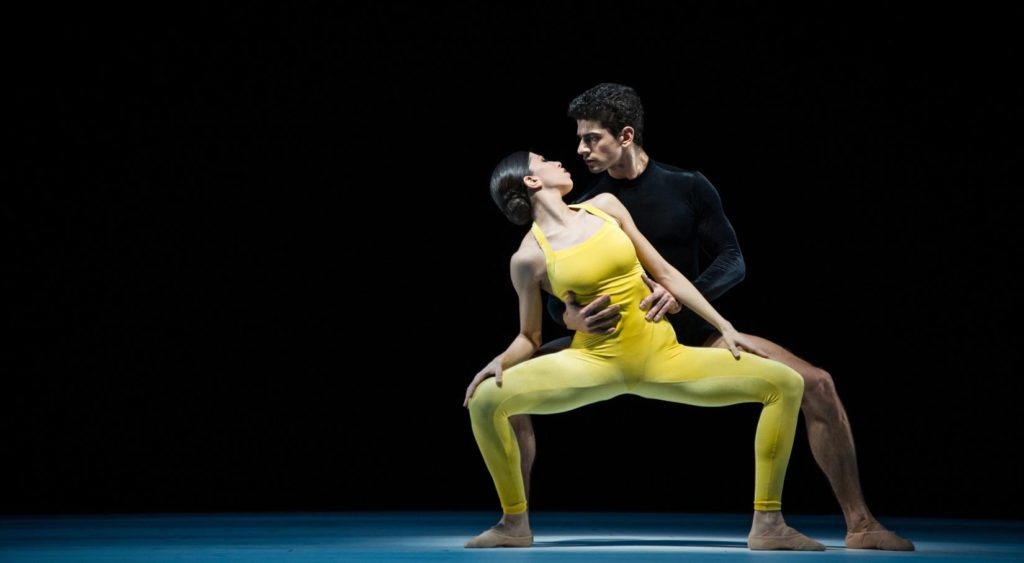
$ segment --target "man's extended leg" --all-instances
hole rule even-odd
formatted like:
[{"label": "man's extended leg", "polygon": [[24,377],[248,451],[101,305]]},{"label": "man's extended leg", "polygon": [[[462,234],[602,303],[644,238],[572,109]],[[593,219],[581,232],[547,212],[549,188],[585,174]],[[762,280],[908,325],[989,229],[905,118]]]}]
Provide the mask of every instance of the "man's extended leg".
[{"label": "man's extended leg", "polygon": [[[520,451],[521,467],[526,497],[529,500],[530,484],[530,474],[536,454],[536,448],[535,435],[531,419],[529,414],[509,416],[509,420],[516,436]],[[572,336],[567,336],[542,345],[534,355],[536,357],[556,352],[568,348],[572,340]]]},{"label": "man's extended leg", "polygon": [[[865,502],[861,489],[851,428],[844,408],[838,396],[832,377],[828,372],[809,363],[777,344],[761,337],[747,335],[769,354],[770,358],[781,362],[796,370],[806,380],[802,405],[812,453],[816,461],[826,475],[841,506],[848,528],[846,543],[848,547],[865,549],[914,550],[913,544],[888,530],[872,515]],[[726,344],[719,334],[714,334],[704,345],[710,347],[725,348]]]}]

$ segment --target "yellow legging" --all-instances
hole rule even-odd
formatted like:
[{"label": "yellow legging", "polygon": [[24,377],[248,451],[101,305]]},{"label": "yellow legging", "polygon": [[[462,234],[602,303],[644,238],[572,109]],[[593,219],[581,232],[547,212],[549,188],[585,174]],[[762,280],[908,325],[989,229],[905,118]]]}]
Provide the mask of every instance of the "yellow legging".
[{"label": "yellow legging", "polygon": [[518,444],[508,418],[521,413],[548,414],[563,412],[625,394],[701,406],[722,406],[753,401],[764,404],[755,435],[755,510],[780,510],[784,477],[791,451],[803,392],[803,378],[789,366],[744,352],[738,360],[726,349],[689,347],[678,343],[672,326],[664,320],[654,324],[635,316],[627,322],[630,330],[618,330],[611,335],[576,334],[570,348],[517,364],[504,371],[502,388],[497,386],[492,376],[477,386],[468,406],[474,434],[506,514],[518,514],[527,510]]}]

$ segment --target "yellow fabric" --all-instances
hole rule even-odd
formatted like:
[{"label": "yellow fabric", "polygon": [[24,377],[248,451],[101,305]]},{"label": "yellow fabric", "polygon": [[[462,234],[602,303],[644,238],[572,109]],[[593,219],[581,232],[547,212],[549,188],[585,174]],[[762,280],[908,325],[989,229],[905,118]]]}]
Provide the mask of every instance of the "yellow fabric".
[{"label": "yellow fabric", "polygon": [[554,252],[535,222],[531,229],[546,254],[547,269],[553,293],[564,300],[566,291],[573,290],[582,305],[602,294],[609,294],[612,304],[620,304],[621,319],[615,332],[604,336],[576,332],[569,349],[531,359],[504,370],[502,387],[497,386],[492,376],[479,385],[469,403],[472,430],[494,483],[505,514],[518,514],[527,510],[518,444],[507,417],[518,414],[550,414],[563,412],[625,394],[701,406],[721,406],[755,401],[764,404],[755,435],[755,510],[780,510],[784,476],[792,448],[803,390],[803,377],[786,365],[743,352],[737,361],[727,349],[687,347],[677,342],[674,329],[667,321],[647,322],[639,302],[651,292],[641,278],[642,269],[631,241],[611,216],[588,204],[573,204],[607,221],[593,237],[576,246]]}]

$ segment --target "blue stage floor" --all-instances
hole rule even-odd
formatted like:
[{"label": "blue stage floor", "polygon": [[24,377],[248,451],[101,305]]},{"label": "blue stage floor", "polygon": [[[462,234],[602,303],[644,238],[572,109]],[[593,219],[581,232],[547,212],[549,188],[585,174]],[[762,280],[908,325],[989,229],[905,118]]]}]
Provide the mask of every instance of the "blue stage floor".
[{"label": "blue stage floor", "polygon": [[530,516],[536,543],[530,548],[471,550],[463,548],[463,542],[497,522],[497,513],[463,512],[340,512],[332,513],[189,514],[153,515],[0,517],[0,562],[82,563],[136,561],[276,561],[391,561],[395,560],[622,561],[672,560],[689,562],[758,560],[769,561],[857,559],[867,561],[963,562],[1024,561],[1024,521],[1013,521],[883,518],[887,526],[915,542],[917,552],[896,553],[845,549],[842,544],[845,531],[841,518],[789,515],[786,522],[828,546],[824,553],[750,552],[744,543],[750,522],[750,515],[655,514],[645,513],[538,513]]}]

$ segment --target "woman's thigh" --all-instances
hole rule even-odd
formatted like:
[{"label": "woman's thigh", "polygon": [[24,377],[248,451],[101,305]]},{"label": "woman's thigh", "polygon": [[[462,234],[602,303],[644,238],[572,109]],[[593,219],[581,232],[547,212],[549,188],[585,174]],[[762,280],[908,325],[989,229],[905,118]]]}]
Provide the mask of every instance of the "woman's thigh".
[{"label": "woman's thigh", "polygon": [[503,371],[503,384],[498,387],[495,378],[489,378],[479,385],[470,401],[470,409],[477,400],[479,405],[502,410],[504,414],[550,414],[568,411],[592,403],[612,398],[627,391],[621,370],[612,360],[597,357],[579,349],[567,349],[556,353],[532,358]]},{"label": "woman's thigh", "polygon": [[702,406],[721,406],[749,402],[769,402],[784,392],[797,393],[802,392],[803,381],[800,375],[784,364],[744,352],[737,360],[728,349],[688,347],[677,344],[662,350],[651,358],[640,381],[631,389],[632,393],[646,397]]}]

